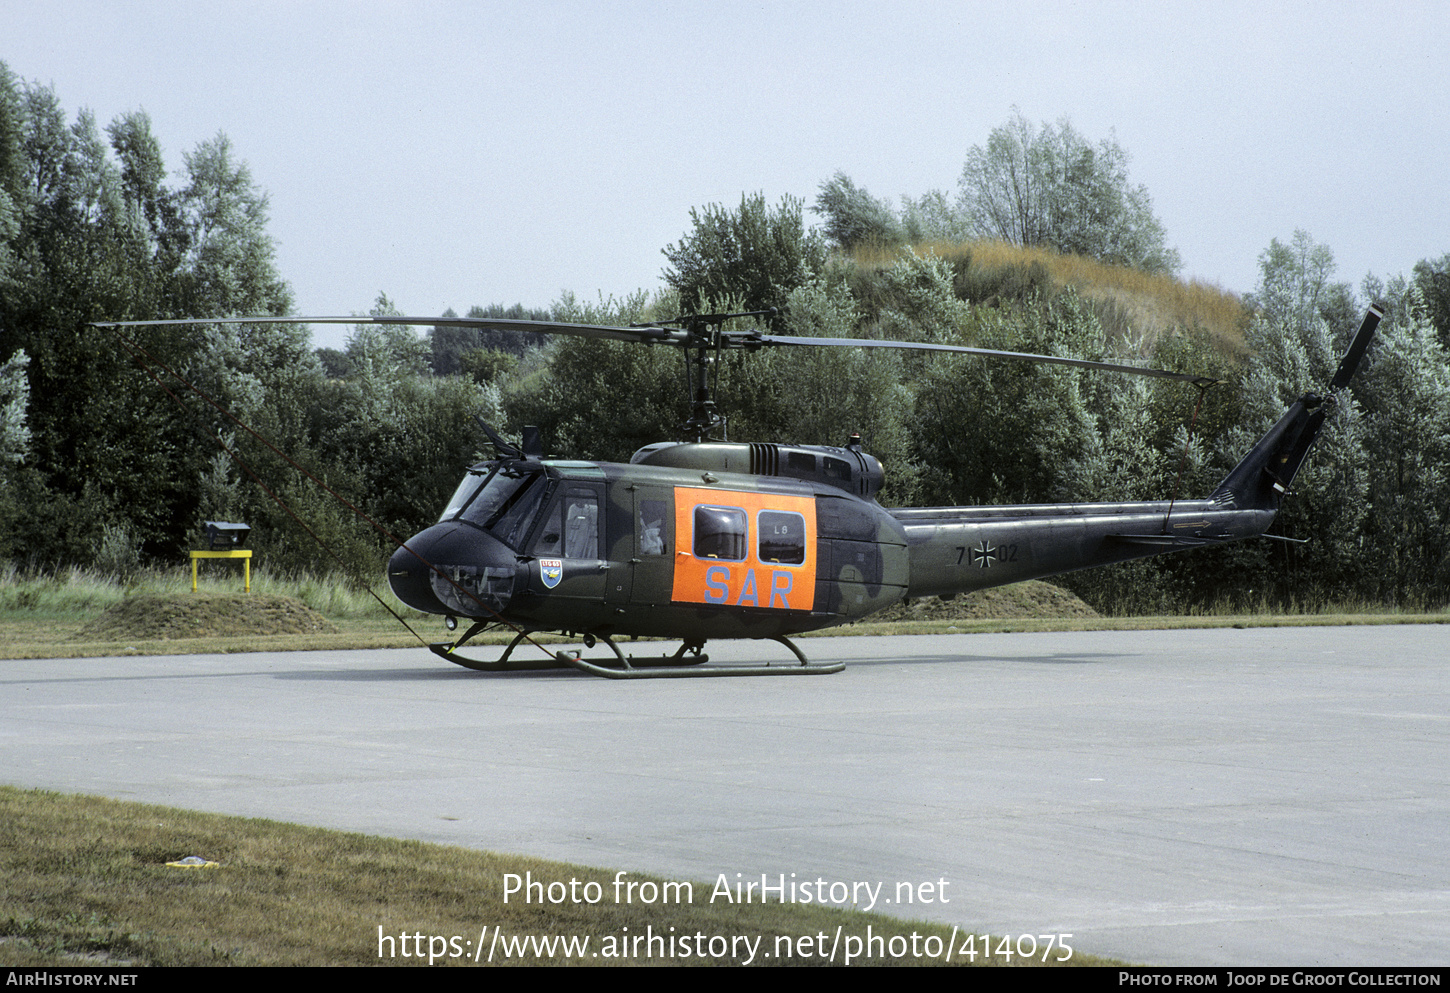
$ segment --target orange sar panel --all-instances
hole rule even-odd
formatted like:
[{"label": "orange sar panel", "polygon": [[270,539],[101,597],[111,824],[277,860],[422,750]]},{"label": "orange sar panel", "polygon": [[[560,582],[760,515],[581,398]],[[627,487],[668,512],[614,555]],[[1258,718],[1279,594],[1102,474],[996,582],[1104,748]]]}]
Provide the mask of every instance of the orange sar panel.
[{"label": "orange sar panel", "polygon": [[673,602],[783,610],[811,610],[814,602],[816,570],[816,518],[814,498],[747,491],[675,487],[675,502],[677,546],[672,595]]}]

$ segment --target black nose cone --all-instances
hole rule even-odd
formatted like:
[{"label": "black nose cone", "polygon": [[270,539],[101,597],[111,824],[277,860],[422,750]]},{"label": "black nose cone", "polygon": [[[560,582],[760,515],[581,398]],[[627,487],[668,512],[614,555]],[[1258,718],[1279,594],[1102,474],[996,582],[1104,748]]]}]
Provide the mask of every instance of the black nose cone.
[{"label": "black nose cone", "polygon": [[517,557],[511,550],[479,529],[462,522],[447,522],[425,529],[391,555],[388,571],[390,586],[400,601],[420,611],[480,618],[491,618],[504,613],[513,594]]}]

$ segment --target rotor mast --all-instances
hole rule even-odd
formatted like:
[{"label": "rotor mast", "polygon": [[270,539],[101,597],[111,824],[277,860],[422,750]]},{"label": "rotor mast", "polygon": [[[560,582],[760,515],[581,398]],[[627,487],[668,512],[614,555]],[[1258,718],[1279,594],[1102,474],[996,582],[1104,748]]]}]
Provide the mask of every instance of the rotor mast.
[{"label": "rotor mast", "polygon": [[684,333],[685,378],[690,404],[690,417],[679,427],[697,442],[709,441],[714,431],[726,424],[712,396],[718,385],[721,351],[727,347],[750,347],[761,340],[759,331],[728,335],[722,329],[726,320],[742,317],[774,316],[779,312],[774,308],[757,311],[690,315],[638,327],[654,327],[660,325],[678,325]]}]

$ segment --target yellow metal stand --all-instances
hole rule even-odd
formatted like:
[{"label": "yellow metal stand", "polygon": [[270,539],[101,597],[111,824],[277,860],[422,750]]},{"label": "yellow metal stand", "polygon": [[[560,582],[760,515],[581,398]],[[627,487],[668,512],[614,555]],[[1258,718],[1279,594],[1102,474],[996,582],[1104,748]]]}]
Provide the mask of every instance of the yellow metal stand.
[{"label": "yellow metal stand", "polygon": [[195,593],[198,587],[198,560],[204,558],[242,559],[244,568],[244,592],[250,592],[250,559],[252,555],[252,549],[218,551],[206,550],[194,550],[190,552],[192,571],[192,588]]}]

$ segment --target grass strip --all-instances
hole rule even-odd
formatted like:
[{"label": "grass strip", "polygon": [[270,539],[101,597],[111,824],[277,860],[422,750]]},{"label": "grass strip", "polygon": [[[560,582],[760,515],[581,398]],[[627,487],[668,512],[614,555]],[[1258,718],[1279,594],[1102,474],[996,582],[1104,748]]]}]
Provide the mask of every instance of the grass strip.
[{"label": "grass strip", "polygon": [[[234,577],[204,578],[199,595],[191,593],[189,575],[177,570],[151,572],[123,582],[82,569],[41,576],[23,576],[12,570],[0,573],[0,658],[58,658],[420,647],[419,642],[365,592],[334,577],[278,577],[261,570],[254,574],[254,593],[241,594]],[[1266,605],[1249,613],[1225,607],[1195,614],[1160,616],[1099,616],[1061,589],[1042,582],[1028,582],[962,597],[950,603],[919,601],[859,622],[798,636],[981,633],[1429,623],[1450,623],[1450,611],[1393,611],[1374,604],[1304,604],[1294,613],[1276,612]],[[300,633],[247,632],[230,613],[256,618],[255,606],[270,598],[287,598],[310,608],[329,623]],[[168,600],[176,610],[142,609],[125,631],[98,623],[109,610]],[[404,609],[408,622],[427,640],[451,641],[439,618]],[[511,631],[481,635],[473,645],[506,645]],[[380,585],[379,592],[387,600],[392,594]]]},{"label": "grass strip", "polygon": [[[714,883],[694,882],[689,903],[680,884],[630,873],[632,899],[616,899],[616,872],[521,857],[98,798],[0,787],[0,960],[10,966],[169,966],[470,965],[488,962],[507,965],[608,964],[1110,965],[1115,963],[1071,952],[1022,938],[1005,941],[945,926],[813,905],[710,902]],[[166,863],[195,855],[216,863],[212,868],[175,868]],[[506,902],[505,884],[516,888]]]}]

